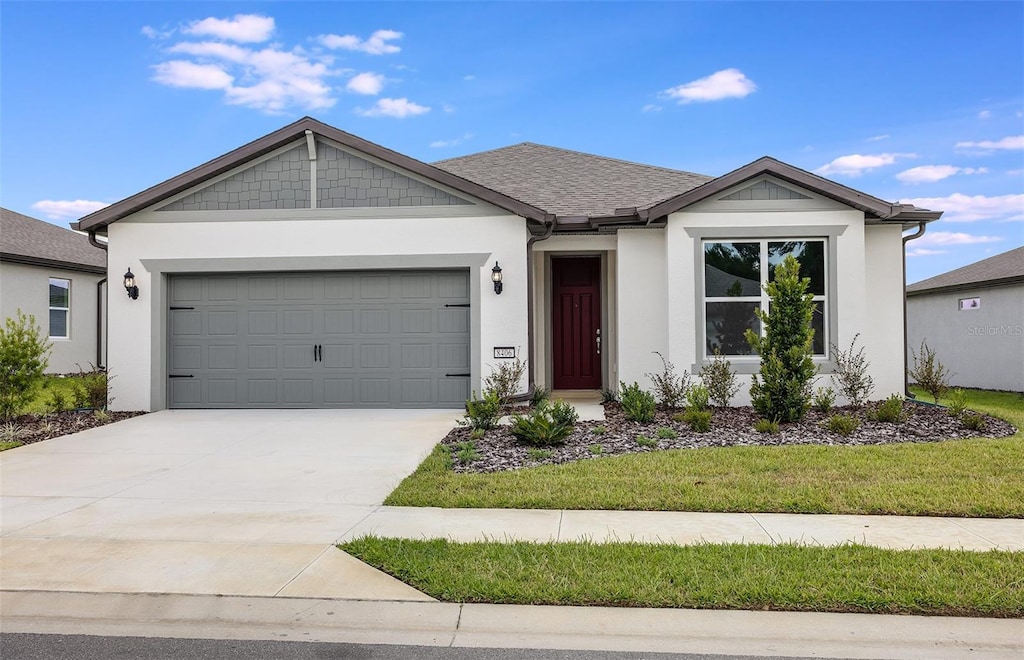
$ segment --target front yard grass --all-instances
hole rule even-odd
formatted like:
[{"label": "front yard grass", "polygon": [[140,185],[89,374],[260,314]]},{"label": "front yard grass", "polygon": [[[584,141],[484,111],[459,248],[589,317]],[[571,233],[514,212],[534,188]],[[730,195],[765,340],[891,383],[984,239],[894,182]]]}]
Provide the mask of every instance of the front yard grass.
[{"label": "front yard grass", "polygon": [[343,550],[442,601],[548,605],[578,605],[851,612],[926,615],[1024,617],[1024,553],[941,550],[888,550],[856,545],[828,547],[752,545],[736,544],[683,546],[628,544],[493,542],[460,543],[443,540],[411,540],[364,537],[338,546]]},{"label": "front yard grass", "polygon": [[[996,439],[980,438],[954,441],[863,446],[821,446],[728,447],[654,452],[488,474],[452,472],[448,453],[438,447],[385,501],[385,505],[484,508],[588,509],[920,515],[986,517],[1024,517],[1024,434],[1020,430],[1013,436]],[[1019,429],[1024,428],[1024,398],[1014,393],[968,390],[969,407],[1008,420]]]}]

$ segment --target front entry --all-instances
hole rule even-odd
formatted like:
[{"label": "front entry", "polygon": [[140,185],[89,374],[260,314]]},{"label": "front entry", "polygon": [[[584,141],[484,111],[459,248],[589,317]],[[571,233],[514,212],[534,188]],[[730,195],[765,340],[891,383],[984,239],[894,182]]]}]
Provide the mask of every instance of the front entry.
[{"label": "front entry", "polygon": [[600,288],[601,260],[599,256],[580,257],[551,257],[552,279],[552,327],[553,389],[602,389],[601,352],[601,292]]}]

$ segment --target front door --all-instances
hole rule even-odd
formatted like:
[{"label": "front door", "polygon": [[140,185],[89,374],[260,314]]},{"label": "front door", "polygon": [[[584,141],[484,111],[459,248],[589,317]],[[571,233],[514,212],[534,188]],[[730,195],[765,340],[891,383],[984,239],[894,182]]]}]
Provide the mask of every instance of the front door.
[{"label": "front door", "polygon": [[597,256],[581,257],[553,257],[551,261],[553,287],[552,296],[553,389],[600,389],[602,385],[601,354],[601,293],[600,288],[601,258]]}]

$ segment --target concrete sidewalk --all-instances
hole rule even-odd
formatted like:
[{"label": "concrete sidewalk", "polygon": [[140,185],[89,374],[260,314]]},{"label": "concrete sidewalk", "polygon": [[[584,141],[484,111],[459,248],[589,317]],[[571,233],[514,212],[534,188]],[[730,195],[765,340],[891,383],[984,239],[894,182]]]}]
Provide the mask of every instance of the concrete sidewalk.
[{"label": "concrete sidewalk", "polygon": [[250,639],[430,645],[434,646],[532,648],[816,657],[867,658],[1019,658],[1024,651],[1024,620],[850,614],[489,605],[435,603],[348,601],[322,599],[32,592],[1,592],[4,633],[16,632],[227,639]]},{"label": "concrete sidewalk", "polygon": [[546,542],[588,540],[596,542],[629,541],[647,543],[683,544],[708,543],[794,543],[829,546],[850,543],[897,549],[945,548],[983,551],[992,549],[1024,551],[1024,519],[993,519],[850,515],[618,511],[476,509],[455,509],[381,506],[346,533],[342,541],[368,535],[403,538],[447,538],[459,541],[496,540],[516,540]]}]

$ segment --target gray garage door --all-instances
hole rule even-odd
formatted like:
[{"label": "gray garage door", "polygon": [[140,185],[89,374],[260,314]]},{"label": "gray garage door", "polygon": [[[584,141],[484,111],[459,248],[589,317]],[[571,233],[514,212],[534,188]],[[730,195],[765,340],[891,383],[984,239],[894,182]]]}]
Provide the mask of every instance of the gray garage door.
[{"label": "gray garage door", "polygon": [[350,271],[313,273],[177,275],[170,277],[168,383],[170,408],[462,407],[469,394],[469,283],[467,271]]}]

